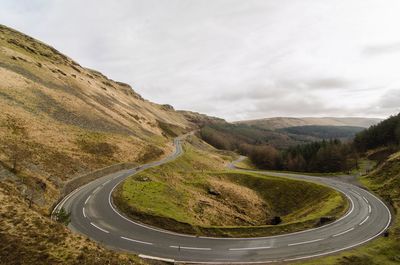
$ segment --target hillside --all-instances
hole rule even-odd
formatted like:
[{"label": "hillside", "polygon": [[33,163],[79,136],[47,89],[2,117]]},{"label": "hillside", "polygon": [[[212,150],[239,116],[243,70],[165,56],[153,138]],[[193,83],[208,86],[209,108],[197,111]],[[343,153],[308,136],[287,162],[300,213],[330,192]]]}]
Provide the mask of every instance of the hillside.
[{"label": "hillside", "polygon": [[294,138],[307,137],[315,141],[323,139],[327,140],[332,139],[337,139],[346,141],[352,139],[356,134],[364,129],[363,127],[349,126],[344,126],[310,125],[306,125],[304,126],[297,126],[278,129],[275,131],[283,132],[288,134]]},{"label": "hillside", "polygon": [[[194,124],[186,120],[184,115],[175,111],[171,106],[154,104],[142,98],[129,85],[114,81],[96,71],[84,68],[71,59],[59,53],[53,48],[1,25],[0,30],[0,74],[2,79],[0,94],[1,113],[0,118],[2,128],[0,132],[0,143],[1,149],[0,160],[3,166],[20,175],[26,176],[26,182],[37,183],[46,188],[40,204],[46,210],[57,198],[59,190],[65,181],[95,169],[122,162],[137,162],[157,158],[170,150],[170,138],[193,128]],[[25,161],[16,165],[12,164],[15,159]],[[14,145],[13,140],[18,141],[19,147]]]},{"label": "hillside", "polygon": [[271,130],[285,128],[299,126],[315,125],[328,126],[349,126],[362,127],[366,128],[379,122],[382,119],[372,118],[344,117],[345,118],[331,117],[325,117],[321,118],[309,117],[300,118],[288,117],[273,117],[275,118],[258,119],[256,120],[238,121],[234,123],[241,124],[245,124],[254,126],[265,129],[269,129]]},{"label": "hillside", "polygon": [[83,237],[74,235],[60,224],[56,224],[49,219],[49,212],[58,199],[71,189],[89,181],[101,174],[85,174],[118,163],[118,167],[109,167],[109,171],[133,166],[137,163],[158,159],[169,153],[172,149],[171,139],[175,136],[194,129],[201,123],[212,122],[213,118],[190,112],[176,112],[172,106],[156,104],[144,99],[128,85],[110,79],[97,71],[85,68],[48,45],[7,27],[0,25],[0,196],[1,206],[0,211],[1,229],[0,264],[7,259],[15,260],[16,264],[47,264],[74,263],[96,264],[99,258],[112,264],[132,264],[138,261],[107,250]]}]

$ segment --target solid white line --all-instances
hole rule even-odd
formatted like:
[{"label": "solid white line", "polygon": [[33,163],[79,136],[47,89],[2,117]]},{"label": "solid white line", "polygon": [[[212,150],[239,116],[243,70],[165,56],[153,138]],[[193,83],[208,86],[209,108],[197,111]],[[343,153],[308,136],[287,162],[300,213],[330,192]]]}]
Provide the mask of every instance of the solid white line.
[{"label": "solid white line", "polygon": [[91,225],[100,230],[106,233],[108,233],[110,232],[102,228],[91,222],[90,223]]},{"label": "solid white line", "polygon": [[251,250],[265,249],[269,249],[272,247],[270,246],[266,246],[264,247],[256,247],[240,248],[231,248],[228,250],[232,251]]},{"label": "solid white line", "polygon": [[142,254],[137,255],[141,258],[146,259],[157,260],[167,262],[173,263],[176,261],[173,259],[163,258],[152,256],[150,256],[146,255]]},{"label": "solid white line", "polygon": [[87,217],[85,212],[85,208],[84,207],[82,208],[83,216],[86,218]]},{"label": "solid white line", "polygon": [[371,205],[368,205],[368,212],[371,213]]},{"label": "solid white line", "polygon": [[338,249],[317,254],[299,257],[296,258],[286,259],[283,261],[292,261],[306,259],[311,258],[318,257],[335,253],[352,248],[356,247],[365,243],[375,238],[384,232],[389,226],[392,218],[391,213],[389,209],[386,205],[385,203],[384,203],[377,197],[373,194],[371,192],[371,195],[377,199],[386,209],[389,214],[389,218],[388,222],[384,228],[379,232],[373,236],[361,242],[354,244],[353,245]]},{"label": "solid white line", "polygon": [[182,249],[195,250],[206,250],[208,251],[212,249],[210,248],[206,248],[190,247],[180,246],[176,246],[172,245],[174,246],[170,246],[170,248]]},{"label": "solid white line", "polygon": [[[297,232],[290,233],[272,236],[262,237],[237,238],[234,237],[230,238],[222,238],[202,236],[196,236],[178,233],[166,230],[160,229],[147,225],[142,224],[134,221],[126,217],[117,211],[113,205],[111,201],[111,196],[114,190],[120,183],[120,182],[113,187],[109,194],[109,204],[112,210],[116,213],[122,218],[129,222],[142,227],[148,229],[155,231],[162,232],[168,234],[176,235],[184,237],[199,238],[211,239],[220,240],[239,240],[237,239],[243,240],[266,239],[276,238],[291,235],[304,233],[325,228],[334,224],[344,219],[351,214],[354,210],[354,201],[346,194],[339,190],[338,191],[342,193],[349,199],[350,203],[350,209],[345,215],[333,222],[322,226],[310,229]],[[331,187],[335,189],[337,188]]]},{"label": "solid white line", "polygon": [[63,208],[63,206],[67,200],[71,197],[76,193],[85,187],[87,184],[83,186],[76,189],[69,194],[60,201],[54,208],[51,215],[53,216],[56,212],[58,212],[59,209]]},{"label": "solid white line", "polygon": [[86,199],[84,204],[86,205],[88,202],[91,196],[90,194],[87,199]]},{"label": "solid white line", "polygon": [[339,236],[349,232],[355,229],[353,228],[355,227],[351,228],[347,230],[337,234],[333,235],[333,237]]},{"label": "solid white line", "polygon": [[319,239],[318,239],[307,241],[301,242],[288,244],[288,246],[293,246],[298,245],[311,243],[316,242],[323,240],[323,238]]},{"label": "solid white line", "polygon": [[149,245],[153,245],[153,243],[142,241],[137,240],[121,236],[121,238],[126,240],[138,243]]},{"label": "solid white line", "polygon": [[[384,202],[372,193],[368,193],[371,195],[378,201],[382,204],[387,211],[389,215],[389,218],[387,223],[385,227],[379,232],[373,236],[369,238],[355,244],[338,249],[321,253],[310,255],[293,258],[285,259],[282,261],[293,261],[319,257],[339,252],[345,250],[353,248],[363,244],[371,240],[372,240],[382,234],[389,226],[391,222],[392,218],[391,212]],[[197,264],[244,264],[242,263],[251,264],[260,264],[277,262],[277,260],[263,261],[244,261],[237,262],[233,261],[229,262],[211,262],[187,261],[181,260],[183,261],[174,261],[178,263]],[[348,197],[346,194],[345,195]]]},{"label": "solid white line", "polygon": [[360,225],[364,224],[369,218],[369,214],[368,216],[358,225]]}]

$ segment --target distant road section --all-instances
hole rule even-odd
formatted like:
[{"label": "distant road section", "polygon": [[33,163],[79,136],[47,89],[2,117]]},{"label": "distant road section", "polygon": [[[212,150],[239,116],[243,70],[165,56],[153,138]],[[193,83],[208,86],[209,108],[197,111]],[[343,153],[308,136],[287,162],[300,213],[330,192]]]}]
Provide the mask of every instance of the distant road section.
[{"label": "distant road section", "polygon": [[256,263],[292,261],[316,257],[333,253],[361,245],[377,237],[387,229],[391,221],[391,215],[389,209],[379,198],[362,188],[327,177],[316,177],[304,175],[272,172],[260,172],[269,175],[287,177],[317,182],[331,187],[345,194],[350,203],[350,207],[346,215],[334,222],[317,228],[295,233],[275,236],[255,238],[217,238],[201,237],[179,234],[142,224],[127,218],[114,207],[111,195],[116,186],[127,177],[140,171],[166,163],[176,158],[183,153],[181,142],[185,136],[174,139],[175,152],[168,157],[156,162],[149,163],[133,169],[121,171],[95,180],[76,190],[67,196],[55,207],[54,213],[63,207],[72,214],[72,220],[69,226],[72,230],[85,235],[111,248],[135,253],[144,258],[157,259],[172,262],[221,264],[226,263]]}]

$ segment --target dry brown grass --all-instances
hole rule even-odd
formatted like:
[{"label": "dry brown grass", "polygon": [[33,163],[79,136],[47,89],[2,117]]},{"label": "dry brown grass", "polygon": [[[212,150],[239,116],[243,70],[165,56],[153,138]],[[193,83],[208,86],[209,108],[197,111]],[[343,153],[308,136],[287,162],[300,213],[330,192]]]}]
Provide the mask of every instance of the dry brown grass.
[{"label": "dry brown grass", "polygon": [[[1,217],[0,260],[15,264],[130,264],[129,260],[104,249],[81,237],[72,235],[68,230],[52,222],[46,217],[68,181],[97,169],[122,162],[144,162],[162,157],[172,151],[171,137],[192,129],[195,125],[187,120],[183,114],[175,111],[169,107],[152,103],[142,98],[129,85],[113,81],[100,73],[83,67],[49,46],[16,31],[0,25],[0,176],[1,184],[0,197]],[[7,124],[10,117],[26,129],[26,133],[22,138],[14,137]],[[33,201],[33,209],[26,209],[25,198],[32,195]],[[17,167],[13,169],[15,155],[18,154]]]},{"label": "dry brown grass", "polygon": [[29,209],[26,201],[20,198],[19,193],[12,183],[3,181],[0,185],[0,263],[9,265],[14,264],[84,264],[137,264],[140,262],[137,258],[119,254],[104,248],[92,241],[82,236],[73,234],[63,225],[54,222],[38,213],[33,209]]}]

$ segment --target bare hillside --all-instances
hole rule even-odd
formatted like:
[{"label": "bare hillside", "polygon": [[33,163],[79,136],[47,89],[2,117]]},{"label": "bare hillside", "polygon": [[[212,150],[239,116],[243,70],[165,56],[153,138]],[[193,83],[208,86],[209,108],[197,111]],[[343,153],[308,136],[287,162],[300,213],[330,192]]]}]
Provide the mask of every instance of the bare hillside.
[{"label": "bare hillside", "polygon": [[376,124],[381,121],[381,119],[375,118],[369,118],[347,117],[343,118],[329,117],[318,118],[312,117],[297,118],[289,117],[276,117],[272,118],[260,119],[255,120],[241,121],[235,123],[242,124],[253,125],[265,129],[278,129],[291,127],[312,125],[331,126],[351,126],[362,127],[366,128],[372,125]]},{"label": "bare hillside", "polygon": [[75,235],[62,225],[50,220],[49,213],[68,185],[78,180],[75,184],[80,185],[88,181],[87,173],[112,165],[124,163],[133,166],[137,163],[158,159],[172,150],[171,139],[177,135],[192,130],[204,120],[213,119],[202,115],[189,112],[176,112],[171,105],[159,105],[144,99],[127,84],[111,80],[99,72],[85,68],[48,45],[7,27],[0,25],[0,205],[0,218],[1,222],[0,235],[0,264],[38,264],[127,264],[142,263],[138,259],[110,251],[84,237]]}]

